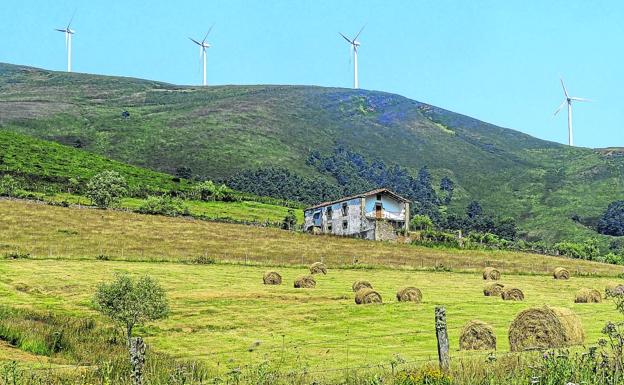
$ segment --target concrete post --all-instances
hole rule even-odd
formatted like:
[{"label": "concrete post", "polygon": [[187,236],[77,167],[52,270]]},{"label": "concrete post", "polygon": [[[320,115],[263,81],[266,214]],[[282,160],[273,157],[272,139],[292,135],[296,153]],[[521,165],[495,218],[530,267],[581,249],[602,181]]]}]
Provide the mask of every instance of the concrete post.
[{"label": "concrete post", "polygon": [[443,371],[447,371],[450,367],[449,340],[448,339],[446,318],[445,309],[444,307],[435,307],[435,325],[437,341],[439,362],[440,368]]}]

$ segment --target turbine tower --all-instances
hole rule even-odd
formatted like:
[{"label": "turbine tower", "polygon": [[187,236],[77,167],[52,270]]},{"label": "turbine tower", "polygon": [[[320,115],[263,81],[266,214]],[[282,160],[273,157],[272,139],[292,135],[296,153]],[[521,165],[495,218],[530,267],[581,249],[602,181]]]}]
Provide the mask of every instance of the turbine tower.
[{"label": "turbine tower", "polygon": [[365,26],[364,25],[353,39],[347,38],[343,33],[339,33],[350,45],[351,49],[353,53],[354,63],[354,82],[353,89],[359,89],[358,74],[358,61],[357,57],[358,53],[358,47],[360,46],[360,42],[357,39],[363,30]]},{"label": "turbine tower", "polygon": [[67,25],[64,29],[54,29],[57,31],[62,32],[65,34],[65,38],[67,53],[67,72],[72,72],[71,69],[71,45],[72,35],[76,32],[70,28],[74,16],[72,16],[72,17]]},{"label": "turbine tower", "polygon": [[589,102],[590,100],[584,98],[574,97],[569,96],[568,92],[565,86],[563,79],[560,79],[564,94],[565,98],[564,100],[555,112],[554,115],[557,115],[560,110],[567,104],[568,116],[568,132],[569,140],[568,142],[569,146],[574,146],[573,134],[572,117],[572,102],[574,101]]},{"label": "turbine tower", "polygon": [[199,46],[200,51],[199,56],[200,54],[200,60],[203,60],[203,85],[205,86],[207,85],[206,74],[206,49],[210,48],[211,46],[210,44],[206,42],[207,37],[212,29],[214,25],[210,27],[203,40],[200,42],[190,37],[189,38],[190,40]]}]

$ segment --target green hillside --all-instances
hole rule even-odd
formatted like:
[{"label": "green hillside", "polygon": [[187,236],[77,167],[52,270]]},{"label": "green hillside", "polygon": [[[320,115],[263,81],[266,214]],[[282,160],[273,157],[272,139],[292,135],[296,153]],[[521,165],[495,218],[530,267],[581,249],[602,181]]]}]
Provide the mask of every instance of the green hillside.
[{"label": "green hillside", "polygon": [[[173,174],[183,169],[198,177],[226,180],[238,172],[274,166],[284,167],[303,177],[315,177],[338,190],[340,181],[307,162],[312,153],[330,154],[338,144],[372,162],[381,161],[389,167],[399,165],[413,176],[425,165],[431,171],[436,185],[444,175],[455,181],[455,192],[448,210],[460,211],[473,199],[479,200],[487,211],[515,217],[528,239],[543,239],[551,242],[563,239],[581,240],[598,235],[582,223],[591,224],[610,202],[623,197],[624,161],[619,152],[572,148],[534,138],[516,131],[499,127],[396,95],[372,91],[300,86],[242,86],[184,87],[134,79],[54,72],[0,63],[0,127],[81,148],[124,162]],[[129,111],[130,117],[122,117],[122,111]]]}]

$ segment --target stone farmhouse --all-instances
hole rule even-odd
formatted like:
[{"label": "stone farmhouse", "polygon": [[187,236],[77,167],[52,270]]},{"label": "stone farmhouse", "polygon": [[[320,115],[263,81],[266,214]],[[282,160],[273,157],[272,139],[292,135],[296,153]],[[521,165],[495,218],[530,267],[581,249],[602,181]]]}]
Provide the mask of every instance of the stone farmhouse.
[{"label": "stone farmhouse", "polygon": [[410,201],[385,188],[381,188],[356,195],[342,198],[334,201],[321,203],[304,210],[304,228],[307,232],[357,237],[372,240],[389,240],[396,239],[398,230],[408,230]]}]

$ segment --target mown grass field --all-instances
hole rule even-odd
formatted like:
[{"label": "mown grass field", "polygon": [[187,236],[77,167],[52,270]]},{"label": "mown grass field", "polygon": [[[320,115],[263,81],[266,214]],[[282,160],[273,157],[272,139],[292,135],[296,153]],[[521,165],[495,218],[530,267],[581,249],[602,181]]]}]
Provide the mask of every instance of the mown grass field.
[{"label": "mown grass field", "polygon": [[[97,283],[111,279],[115,273],[148,274],[158,279],[168,292],[172,309],[170,318],[138,330],[154,348],[180,358],[192,358],[204,361],[218,373],[242,365],[256,365],[266,359],[289,370],[323,370],[372,364],[387,364],[398,355],[410,363],[437,359],[433,320],[434,306],[446,306],[452,355],[458,357],[458,339],[460,328],[469,320],[478,319],[491,323],[497,332],[499,353],[508,352],[507,332],[509,324],[517,313],[530,306],[550,305],[571,308],[581,317],[586,336],[586,343],[593,344],[601,337],[601,329],[607,321],[621,318],[611,301],[595,304],[573,304],[574,294],[580,287],[604,288],[613,278],[574,277],[567,281],[559,281],[546,276],[528,276],[504,274],[501,282],[521,288],[526,296],[525,302],[510,302],[482,295],[484,282],[480,274],[372,269],[367,270],[331,269],[327,276],[318,276],[316,289],[293,289],[292,281],[307,270],[302,267],[279,267],[285,282],[280,286],[266,286],[261,283],[265,266],[215,265],[192,265],[176,263],[146,263],[111,261],[5,260],[0,263],[0,294],[5,304],[30,307],[75,315],[96,315],[89,301]],[[362,278],[370,280],[384,298],[384,305],[357,306],[353,303],[352,282]],[[423,292],[423,303],[398,303],[394,297],[397,289],[406,285],[418,286]]]},{"label": "mown grass field", "polygon": [[327,236],[316,236],[270,228],[218,223],[182,218],[174,218],[88,208],[67,208],[26,201],[0,200],[0,255],[18,252],[41,258],[94,259],[100,255],[112,260],[149,261],[190,261],[200,256],[212,257],[217,260],[242,263],[285,264],[306,265],[321,259],[329,264],[362,268],[372,266],[397,267],[408,269],[452,269],[456,271],[481,271],[485,265],[497,266],[508,272],[523,273],[548,274],[557,266],[564,266],[577,275],[616,275],[624,272],[624,267],[579,260],[505,251],[450,250],[421,247],[398,243],[384,243]]}]

